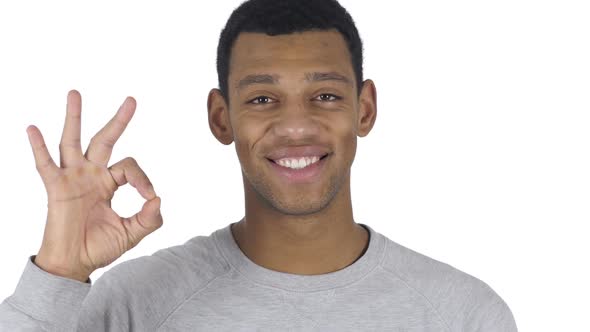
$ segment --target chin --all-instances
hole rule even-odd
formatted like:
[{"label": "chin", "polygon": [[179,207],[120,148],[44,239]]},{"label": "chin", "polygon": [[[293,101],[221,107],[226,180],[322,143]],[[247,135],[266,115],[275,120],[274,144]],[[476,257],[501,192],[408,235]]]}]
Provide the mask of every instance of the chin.
[{"label": "chin", "polygon": [[284,215],[303,216],[316,214],[326,209],[334,198],[335,194],[333,191],[325,190],[322,192],[316,192],[312,195],[307,192],[282,192],[278,195],[269,195],[270,197],[263,196],[267,201],[268,205],[272,206],[277,211]]},{"label": "chin", "polygon": [[287,205],[278,205],[272,204],[276,211],[284,215],[295,216],[307,216],[316,214],[324,210],[324,206],[322,206],[315,204],[303,205],[299,204]]},{"label": "chin", "polygon": [[341,185],[337,176],[333,175],[328,177],[328,181],[319,181],[313,184],[307,184],[300,187],[296,186],[287,187],[284,183],[277,183],[261,169],[253,169],[252,175],[247,172],[243,172],[246,187],[250,187],[245,191],[253,198],[260,202],[256,205],[274,210],[284,215],[301,216],[313,215],[319,213],[327,208],[336,197]]}]

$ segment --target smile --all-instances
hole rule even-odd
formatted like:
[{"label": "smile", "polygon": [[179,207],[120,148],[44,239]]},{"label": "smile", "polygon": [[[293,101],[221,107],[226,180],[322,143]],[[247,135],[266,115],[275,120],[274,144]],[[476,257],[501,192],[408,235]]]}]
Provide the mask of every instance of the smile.
[{"label": "smile", "polygon": [[312,182],[318,179],[321,174],[324,165],[329,154],[321,156],[310,156],[295,158],[284,158],[276,160],[266,158],[270,163],[272,168],[278,176],[285,181],[293,183],[306,182]]},{"label": "smile", "polygon": [[319,161],[321,157],[319,156],[310,156],[312,157],[290,158],[285,158],[273,161],[276,162],[274,163],[281,165],[279,166],[287,167],[293,169],[301,169],[313,164]]}]

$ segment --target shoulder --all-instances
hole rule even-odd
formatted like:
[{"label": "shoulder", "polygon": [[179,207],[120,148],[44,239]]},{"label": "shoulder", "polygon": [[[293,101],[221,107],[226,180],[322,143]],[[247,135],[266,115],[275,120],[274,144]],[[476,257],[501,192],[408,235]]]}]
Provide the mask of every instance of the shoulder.
[{"label": "shoulder", "polygon": [[91,288],[88,298],[90,302],[85,307],[97,307],[104,308],[104,314],[117,321],[122,321],[133,326],[149,329],[161,322],[171,312],[193,294],[207,285],[211,281],[227,272],[229,268],[218,252],[212,236],[196,236],[183,244],[159,250],[151,255],[128,260],[115,266],[101,276]]},{"label": "shoulder", "polygon": [[175,288],[181,287],[195,287],[201,282],[213,278],[226,271],[227,265],[219,254],[212,236],[195,236],[183,244],[161,249],[148,256],[144,256],[126,261],[115,266],[103,275],[102,282],[107,282],[111,279],[118,281],[132,281],[137,285],[146,285],[152,282],[157,282],[161,285],[169,283]]},{"label": "shoulder", "polygon": [[446,263],[437,260],[403,246],[387,238],[387,249],[380,267],[392,277],[399,280],[414,291],[438,313],[452,331],[458,330],[499,331],[516,331],[513,316],[506,302],[487,283]]}]

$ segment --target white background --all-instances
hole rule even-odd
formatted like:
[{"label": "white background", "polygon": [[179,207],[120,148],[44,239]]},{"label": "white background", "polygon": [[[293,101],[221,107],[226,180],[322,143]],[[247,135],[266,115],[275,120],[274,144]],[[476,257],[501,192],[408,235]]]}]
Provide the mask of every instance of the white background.
[{"label": "white background", "polygon": [[[587,1],[422,1],[400,2],[341,0],[356,22],[365,46],[365,77],[375,80],[378,97],[378,118],[371,135],[360,140],[352,175],[354,213],[357,222],[366,223],[398,243],[452,265],[487,282],[508,302],[522,331],[588,331],[590,281],[588,227],[590,219],[590,12]],[[67,90],[75,88],[83,94],[82,137],[84,151],[92,135],[107,122],[127,95],[135,96],[138,106],[135,116],[115,148],[111,164],[127,156],[134,156],[150,177],[161,199],[165,225],[116,263],[183,242],[196,235],[206,235],[243,217],[243,196],[240,169],[233,145],[224,147],[213,138],[207,123],[206,97],[210,89],[217,86],[215,59],[219,34],[231,12],[241,1],[197,2],[104,1],[84,4],[76,1],[0,2],[0,142],[2,149],[0,190],[0,300],[12,294],[27,258],[38,251],[46,217],[46,192],[36,171],[25,129],[30,123],[39,126],[55,160],[59,160],[58,145],[63,124]],[[118,213],[129,216],[138,210],[143,201],[129,185],[120,189],[112,203]],[[97,279],[107,268],[92,274]]]}]

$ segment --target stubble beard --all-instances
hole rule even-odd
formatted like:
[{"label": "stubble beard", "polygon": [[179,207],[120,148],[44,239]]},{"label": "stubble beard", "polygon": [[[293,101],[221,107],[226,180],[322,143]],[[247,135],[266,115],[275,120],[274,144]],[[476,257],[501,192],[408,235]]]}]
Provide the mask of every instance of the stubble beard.
[{"label": "stubble beard", "polygon": [[328,184],[322,188],[319,199],[315,199],[311,197],[304,191],[297,191],[289,197],[282,197],[272,188],[277,185],[272,183],[264,172],[257,171],[251,176],[242,169],[243,176],[262,203],[282,214],[296,216],[306,216],[318,213],[325,209],[334,199],[336,195],[339,191],[344,181],[338,174],[334,174],[329,177]]}]

